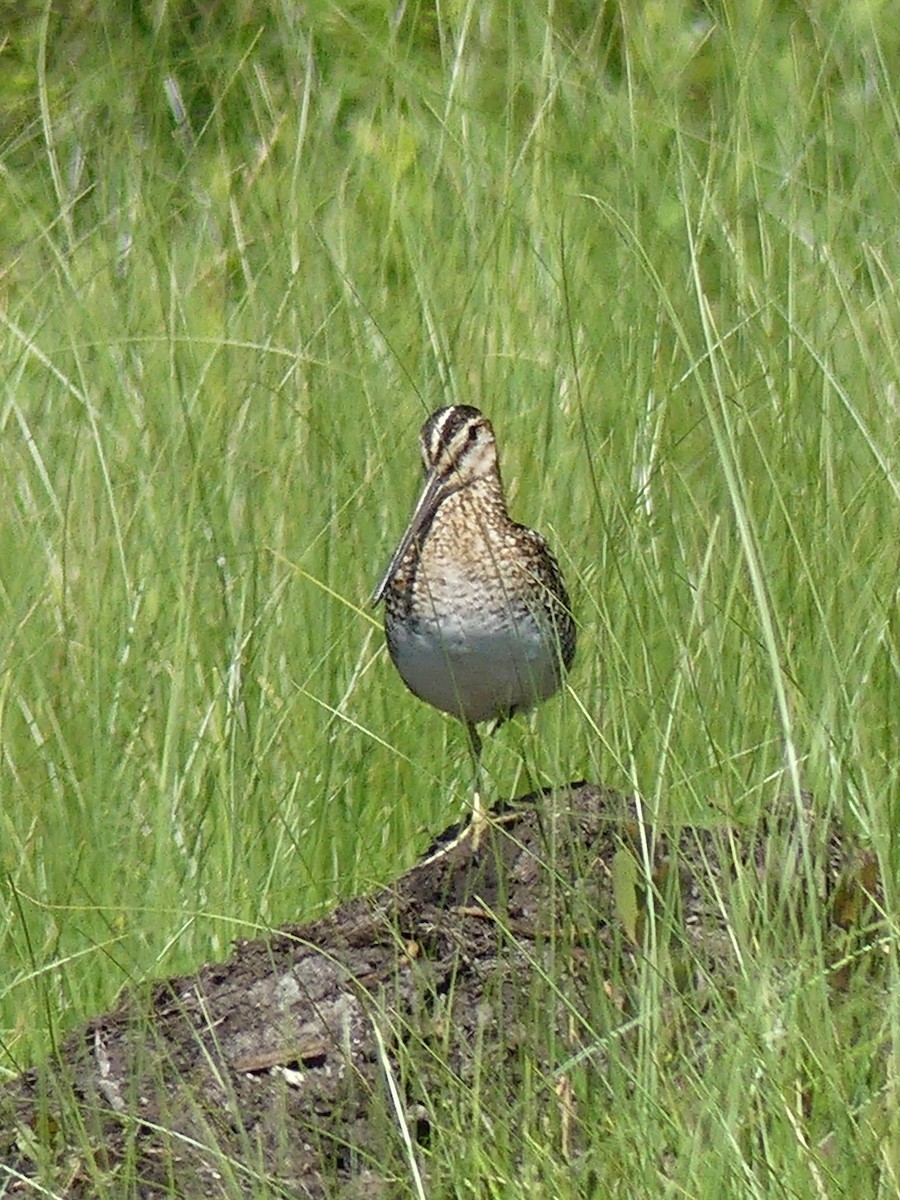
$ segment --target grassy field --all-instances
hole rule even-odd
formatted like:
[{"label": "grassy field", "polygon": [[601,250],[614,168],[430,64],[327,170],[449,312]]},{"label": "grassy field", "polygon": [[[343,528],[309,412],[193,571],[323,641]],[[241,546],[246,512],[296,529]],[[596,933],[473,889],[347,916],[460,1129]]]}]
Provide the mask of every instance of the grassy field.
[{"label": "grassy field", "polygon": [[[513,515],[547,533],[572,587],[580,649],[567,694],[496,734],[484,755],[495,798],[584,776],[639,795],[659,817],[703,823],[754,819],[780,796],[809,791],[822,818],[837,816],[877,853],[893,910],[894,828],[900,816],[900,327],[898,30],[888,5],[871,2],[601,5],[231,5],[184,15],[105,2],[73,21],[24,16],[5,47],[7,100],[0,149],[0,345],[3,449],[0,476],[0,1080],[38,1059],[127,985],[227,955],[230,940],[306,917],[397,874],[468,804],[469,768],[460,729],[408,695],[389,664],[367,598],[401,530],[418,483],[417,429],[431,409],[455,401],[483,407],[496,426]],[[788,999],[757,985],[778,949],[751,947],[733,1020],[754,1035],[721,1044],[691,1097],[663,1095],[661,1064],[646,1056],[638,1085],[595,1119],[623,1194],[646,1194],[661,1153],[672,1163],[672,1196],[895,1194],[900,1163],[895,1122],[872,1107],[895,1090],[900,1021],[896,985],[859,996],[858,1039],[886,1061],[877,1080],[838,1034],[816,946],[793,966],[804,987]],[[547,1162],[502,1195],[567,1195],[564,1163]],[[740,1122],[756,1121],[774,1174],[749,1168]],[[824,1081],[809,1112],[797,1106],[799,1062]],[[813,1170],[803,1153],[831,1139],[840,1152]],[[897,984],[897,947],[887,939],[884,977]]]}]

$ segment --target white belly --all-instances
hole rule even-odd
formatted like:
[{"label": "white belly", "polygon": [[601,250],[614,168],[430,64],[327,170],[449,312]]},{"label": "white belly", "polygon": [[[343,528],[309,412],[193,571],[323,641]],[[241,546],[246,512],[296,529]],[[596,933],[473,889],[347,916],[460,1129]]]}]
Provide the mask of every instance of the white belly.
[{"label": "white belly", "polygon": [[409,689],[432,706],[472,723],[507,717],[513,710],[528,708],[556,692],[560,681],[559,652],[549,632],[523,607],[514,619],[507,610],[501,624],[488,611],[481,622],[470,610],[464,623],[447,618],[440,622],[420,619],[388,623],[388,645],[394,663]]}]

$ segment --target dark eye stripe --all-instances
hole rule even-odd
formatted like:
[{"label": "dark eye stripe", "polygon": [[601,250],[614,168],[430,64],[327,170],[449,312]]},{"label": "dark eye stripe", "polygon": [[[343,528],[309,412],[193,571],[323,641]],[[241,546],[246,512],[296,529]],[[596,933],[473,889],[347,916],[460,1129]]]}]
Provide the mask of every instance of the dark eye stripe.
[{"label": "dark eye stripe", "polygon": [[432,414],[422,431],[422,444],[426,449],[429,464],[434,464],[446,453],[462,428],[474,419],[480,418],[482,414],[475,407],[464,405],[456,405],[441,409]]}]

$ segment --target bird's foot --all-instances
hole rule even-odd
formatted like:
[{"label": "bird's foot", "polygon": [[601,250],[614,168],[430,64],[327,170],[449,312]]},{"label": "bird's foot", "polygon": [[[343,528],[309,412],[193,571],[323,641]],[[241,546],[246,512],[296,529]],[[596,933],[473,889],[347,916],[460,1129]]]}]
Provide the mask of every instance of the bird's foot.
[{"label": "bird's foot", "polygon": [[468,827],[473,855],[477,854],[485,834],[490,825],[490,818],[481,796],[480,790],[476,789],[473,796],[473,808],[472,817]]}]

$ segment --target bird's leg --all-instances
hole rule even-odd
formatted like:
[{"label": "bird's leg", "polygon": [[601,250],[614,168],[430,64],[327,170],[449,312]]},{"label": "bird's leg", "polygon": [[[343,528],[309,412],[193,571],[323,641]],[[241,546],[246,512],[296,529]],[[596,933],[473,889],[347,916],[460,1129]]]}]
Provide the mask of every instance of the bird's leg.
[{"label": "bird's leg", "polygon": [[473,799],[473,812],[471,822],[471,842],[473,852],[477,852],[489,823],[487,812],[484,806],[481,794],[481,762],[482,742],[474,723],[467,722],[466,727],[469,747],[473,765],[474,784]]}]

